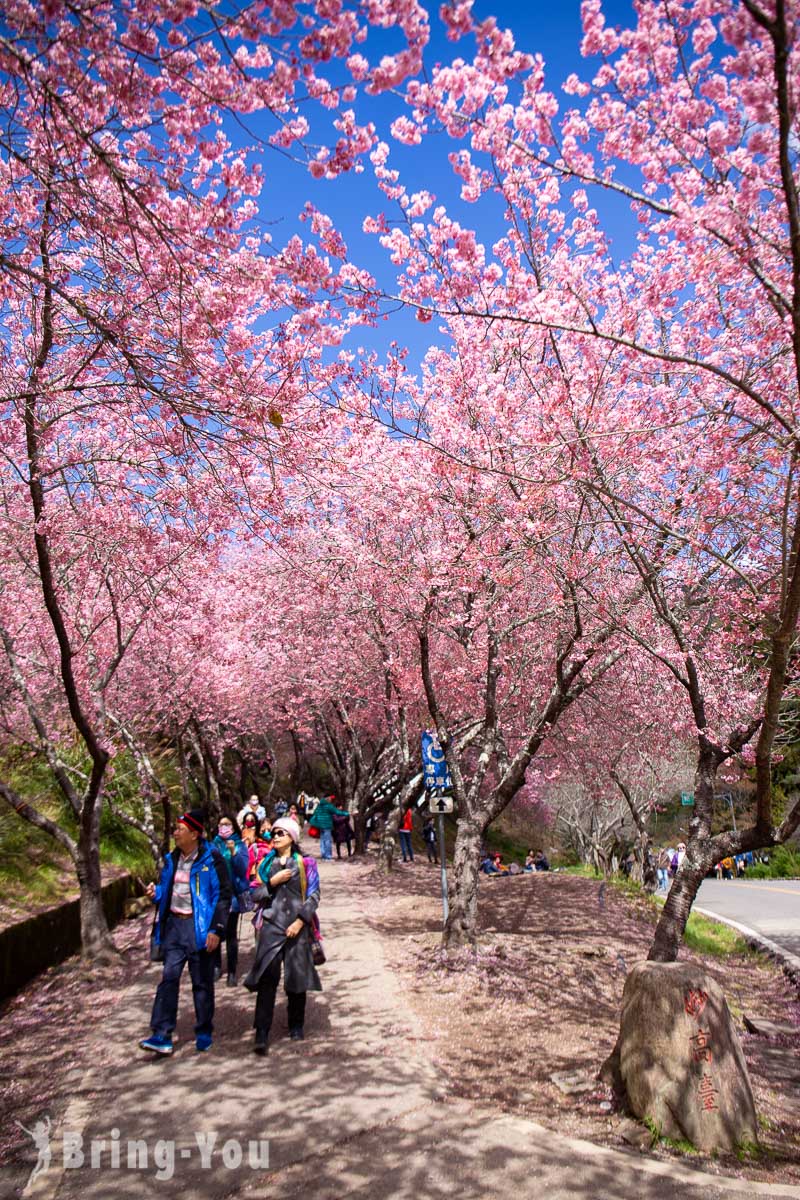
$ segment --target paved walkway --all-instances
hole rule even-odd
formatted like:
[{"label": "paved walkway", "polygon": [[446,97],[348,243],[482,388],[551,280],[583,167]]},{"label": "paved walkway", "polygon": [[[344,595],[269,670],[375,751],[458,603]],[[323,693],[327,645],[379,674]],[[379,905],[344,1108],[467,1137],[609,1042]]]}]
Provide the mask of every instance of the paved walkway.
[{"label": "paved walkway", "polygon": [[[562,1138],[534,1123],[447,1099],[427,1061],[419,1030],[399,1001],[395,980],[384,962],[380,942],[342,886],[345,874],[334,865],[322,867],[322,916],[329,961],[322,970],[325,993],[309,997],[305,1043],[290,1042],[285,1035],[285,1006],[279,999],[270,1056],[261,1061],[251,1053],[253,997],[243,989],[219,988],[214,1048],[203,1056],[194,1051],[188,978],[182,997],[178,1050],[172,1058],[152,1060],[135,1045],[145,1032],[159,968],[151,967],[124,995],[97,1043],[105,1047],[103,1066],[91,1067],[78,1085],[60,1127],[51,1132],[51,1164],[22,1194],[36,1200],[104,1200],[147,1197],[211,1200],[275,1195],[330,1200],[359,1196],[397,1200],[446,1197],[480,1200],[497,1191],[519,1197],[661,1200],[709,1200],[739,1194],[800,1197],[800,1188],[761,1185],[711,1176]],[[63,1134],[82,1139],[83,1168],[64,1167]],[[127,1166],[128,1141],[145,1143],[148,1165]],[[269,1166],[258,1159],[249,1165],[249,1142],[269,1141]],[[89,1163],[92,1142],[99,1160],[95,1168]],[[250,959],[250,929],[242,943]],[[112,1165],[119,1142],[120,1167]]]}]

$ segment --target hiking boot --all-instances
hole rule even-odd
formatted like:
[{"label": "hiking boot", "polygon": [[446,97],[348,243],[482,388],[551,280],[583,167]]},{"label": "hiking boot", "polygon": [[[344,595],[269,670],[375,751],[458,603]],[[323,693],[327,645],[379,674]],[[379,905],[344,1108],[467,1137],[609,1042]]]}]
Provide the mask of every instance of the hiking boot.
[{"label": "hiking boot", "polygon": [[152,1036],[141,1040],[139,1043],[140,1048],[155,1053],[155,1054],[168,1056],[174,1052],[171,1036],[150,1035]]},{"label": "hiking boot", "polygon": [[289,1036],[291,1040],[304,1040],[304,1030],[302,1026],[297,1026],[290,1029]]},{"label": "hiking boot", "polygon": [[255,1039],[253,1048],[255,1055],[264,1056],[268,1053],[268,1033],[262,1030],[256,1030]]},{"label": "hiking boot", "polygon": [[227,978],[227,987],[233,987],[237,985],[237,979],[235,973],[229,972]]},{"label": "hiking boot", "polygon": [[199,1052],[204,1052],[210,1049],[212,1044],[212,1034],[198,1034],[196,1037],[196,1050]]}]

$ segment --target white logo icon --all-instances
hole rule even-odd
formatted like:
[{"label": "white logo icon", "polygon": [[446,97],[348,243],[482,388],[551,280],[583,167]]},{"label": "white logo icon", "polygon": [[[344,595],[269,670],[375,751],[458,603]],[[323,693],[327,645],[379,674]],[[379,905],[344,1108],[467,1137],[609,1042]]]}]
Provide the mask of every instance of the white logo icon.
[{"label": "white logo icon", "polygon": [[16,1124],[32,1139],[38,1152],[39,1157],[30,1175],[26,1186],[28,1187],[43,1173],[49,1168],[51,1160],[51,1151],[50,1142],[51,1122],[47,1113],[44,1118],[35,1122],[33,1129],[29,1129],[16,1120]]}]

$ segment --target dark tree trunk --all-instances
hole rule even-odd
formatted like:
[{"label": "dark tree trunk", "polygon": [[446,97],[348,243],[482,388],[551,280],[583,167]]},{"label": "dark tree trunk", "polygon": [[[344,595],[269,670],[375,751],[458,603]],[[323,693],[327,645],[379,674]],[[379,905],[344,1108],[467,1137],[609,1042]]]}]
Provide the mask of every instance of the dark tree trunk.
[{"label": "dark tree trunk", "polygon": [[159,792],[163,818],[163,830],[161,846],[161,856],[163,861],[169,851],[172,828],[172,807],[168,791],[162,787]]},{"label": "dark tree trunk", "polygon": [[477,905],[480,850],[486,827],[475,819],[465,819],[458,821],[452,867],[452,882],[449,886],[449,914],[443,936],[443,947],[450,949],[466,945],[474,945],[477,939]]},{"label": "dark tree trunk", "polygon": [[398,832],[402,810],[398,807],[394,807],[387,818],[385,824],[381,839],[380,850],[380,868],[388,874],[393,868],[393,861],[398,841]]},{"label": "dark tree trunk", "polygon": [[665,963],[674,962],[677,957],[694,900],[707,870],[708,865],[703,860],[690,862],[688,853],[672,884],[659,920],[647,960]]},{"label": "dark tree trunk", "polygon": [[695,775],[695,807],[690,823],[690,835],[687,841],[687,852],[674,880],[658,922],[648,957],[649,961],[674,962],[677,957],[694,900],[707,871],[714,863],[716,846],[710,835],[713,815],[714,788],[721,755],[704,738],[700,744]]},{"label": "dark tree trunk", "polygon": [[[87,959],[107,958],[116,953],[112,940],[102,903],[102,885],[99,849],[96,843],[87,845],[80,844],[76,868],[79,884],[79,893],[82,952]],[[82,837],[81,843],[87,840]]]}]

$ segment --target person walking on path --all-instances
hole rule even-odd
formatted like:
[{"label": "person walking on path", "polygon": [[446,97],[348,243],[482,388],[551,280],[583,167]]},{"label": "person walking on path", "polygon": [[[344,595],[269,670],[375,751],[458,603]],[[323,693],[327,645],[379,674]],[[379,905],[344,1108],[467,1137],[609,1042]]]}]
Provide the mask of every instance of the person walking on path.
[{"label": "person walking on path", "polygon": [[[218,833],[212,844],[224,860],[230,878],[232,893],[230,909],[224,939],[226,948],[227,986],[235,986],[238,961],[238,924],[243,905],[239,897],[249,889],[248,873],[249,859],[248,848],[231,818],[223,816],[218,825]],[[222,947],[220,943],[214,955],[215,962],[214,979],[220,979],[222,971]]]},{"label": "person walking on path", "polygon": [[248,880],[251,888],[259,885],[257,875],[257,868],[272,848],[272,823],[269,818],[264,818],[253,840],[248,846]]},{"label": "person walking on path", "polygon": [[335,807],[335,796],[329,796],[320,800],[314,811],[311,823],[320,832],[320,846],[321,858],[326,861],[332,860],[332,838],[333,820],[336,815],[349,819],[349,813],[345,810]]},{"label": "person walking on path", "polygon": [[243,828],[246,817],[250,814],[255,816],[257,825],[266,815],[266,811],[260,802],[257,794],[253,794],[249,796],[247,803],[240,811],[237,816],[238,827]]},{"label": "person walking on path", "polygon": [[412,861],[414,857],[412,843],[413,817],[412,809],[409,807],[405,812],[401,820],[399,827],[399,836],[403,862]]},{"label": "person walking on path", "polygon": [[280,818],[273,826],[274,851],[264,859],[259,868],[260,886],[254,890],[254,897],[263,914],[254,963],[244,982],[248,990],[257,992],[254,1020],[255,1035],[254,1052],[263,1056],[267,1051],[282,963],[284,970],[284,987],[287,994],[289,1034],[293,1040],[303,1040],[307,990],[322,991],[321,983],[313,962],[311,927],[320,899],[319,878],[314,860],[302,857],[299,851],[300,832],[297,823],[289,818]]},{"label": "person walking on path", "polygon": [[333,839],[335,843],[337,858],[341,858],[341,847],[344,842],[347,847],[348,858],[352,856],[352,841],[355,835],[349,816],[342,816],[337,814],[333,818]]},{"label": "person walking on path", "polygon": [[158,886],[148,885],[147,894],[159,908],[153,941],[163,950],[164,969],[156,993],[151,1016],[152,1035],[139,1043],[142,1049],[166,1056],[173,1052],[172,1036],[177,1020],[180,976],[187,961],[191,978],[196,1020],[195,1030],[197,1051],[207,1051],[212,1044],[214,1005],[213,956],[226,932],[231,898],[230,876],[222,856],[204,839],[204,819],[201,809],[192,809],[183,814],[176,823],[173,833],[175,848],[166,859]]},{"label": "person walking on path", "polygon": [[437,837],[433,817],[429,815],[425,820],[423,826],[422,835],[425,842],[428,860],[430,862],[438,864],[437,842]]}]

